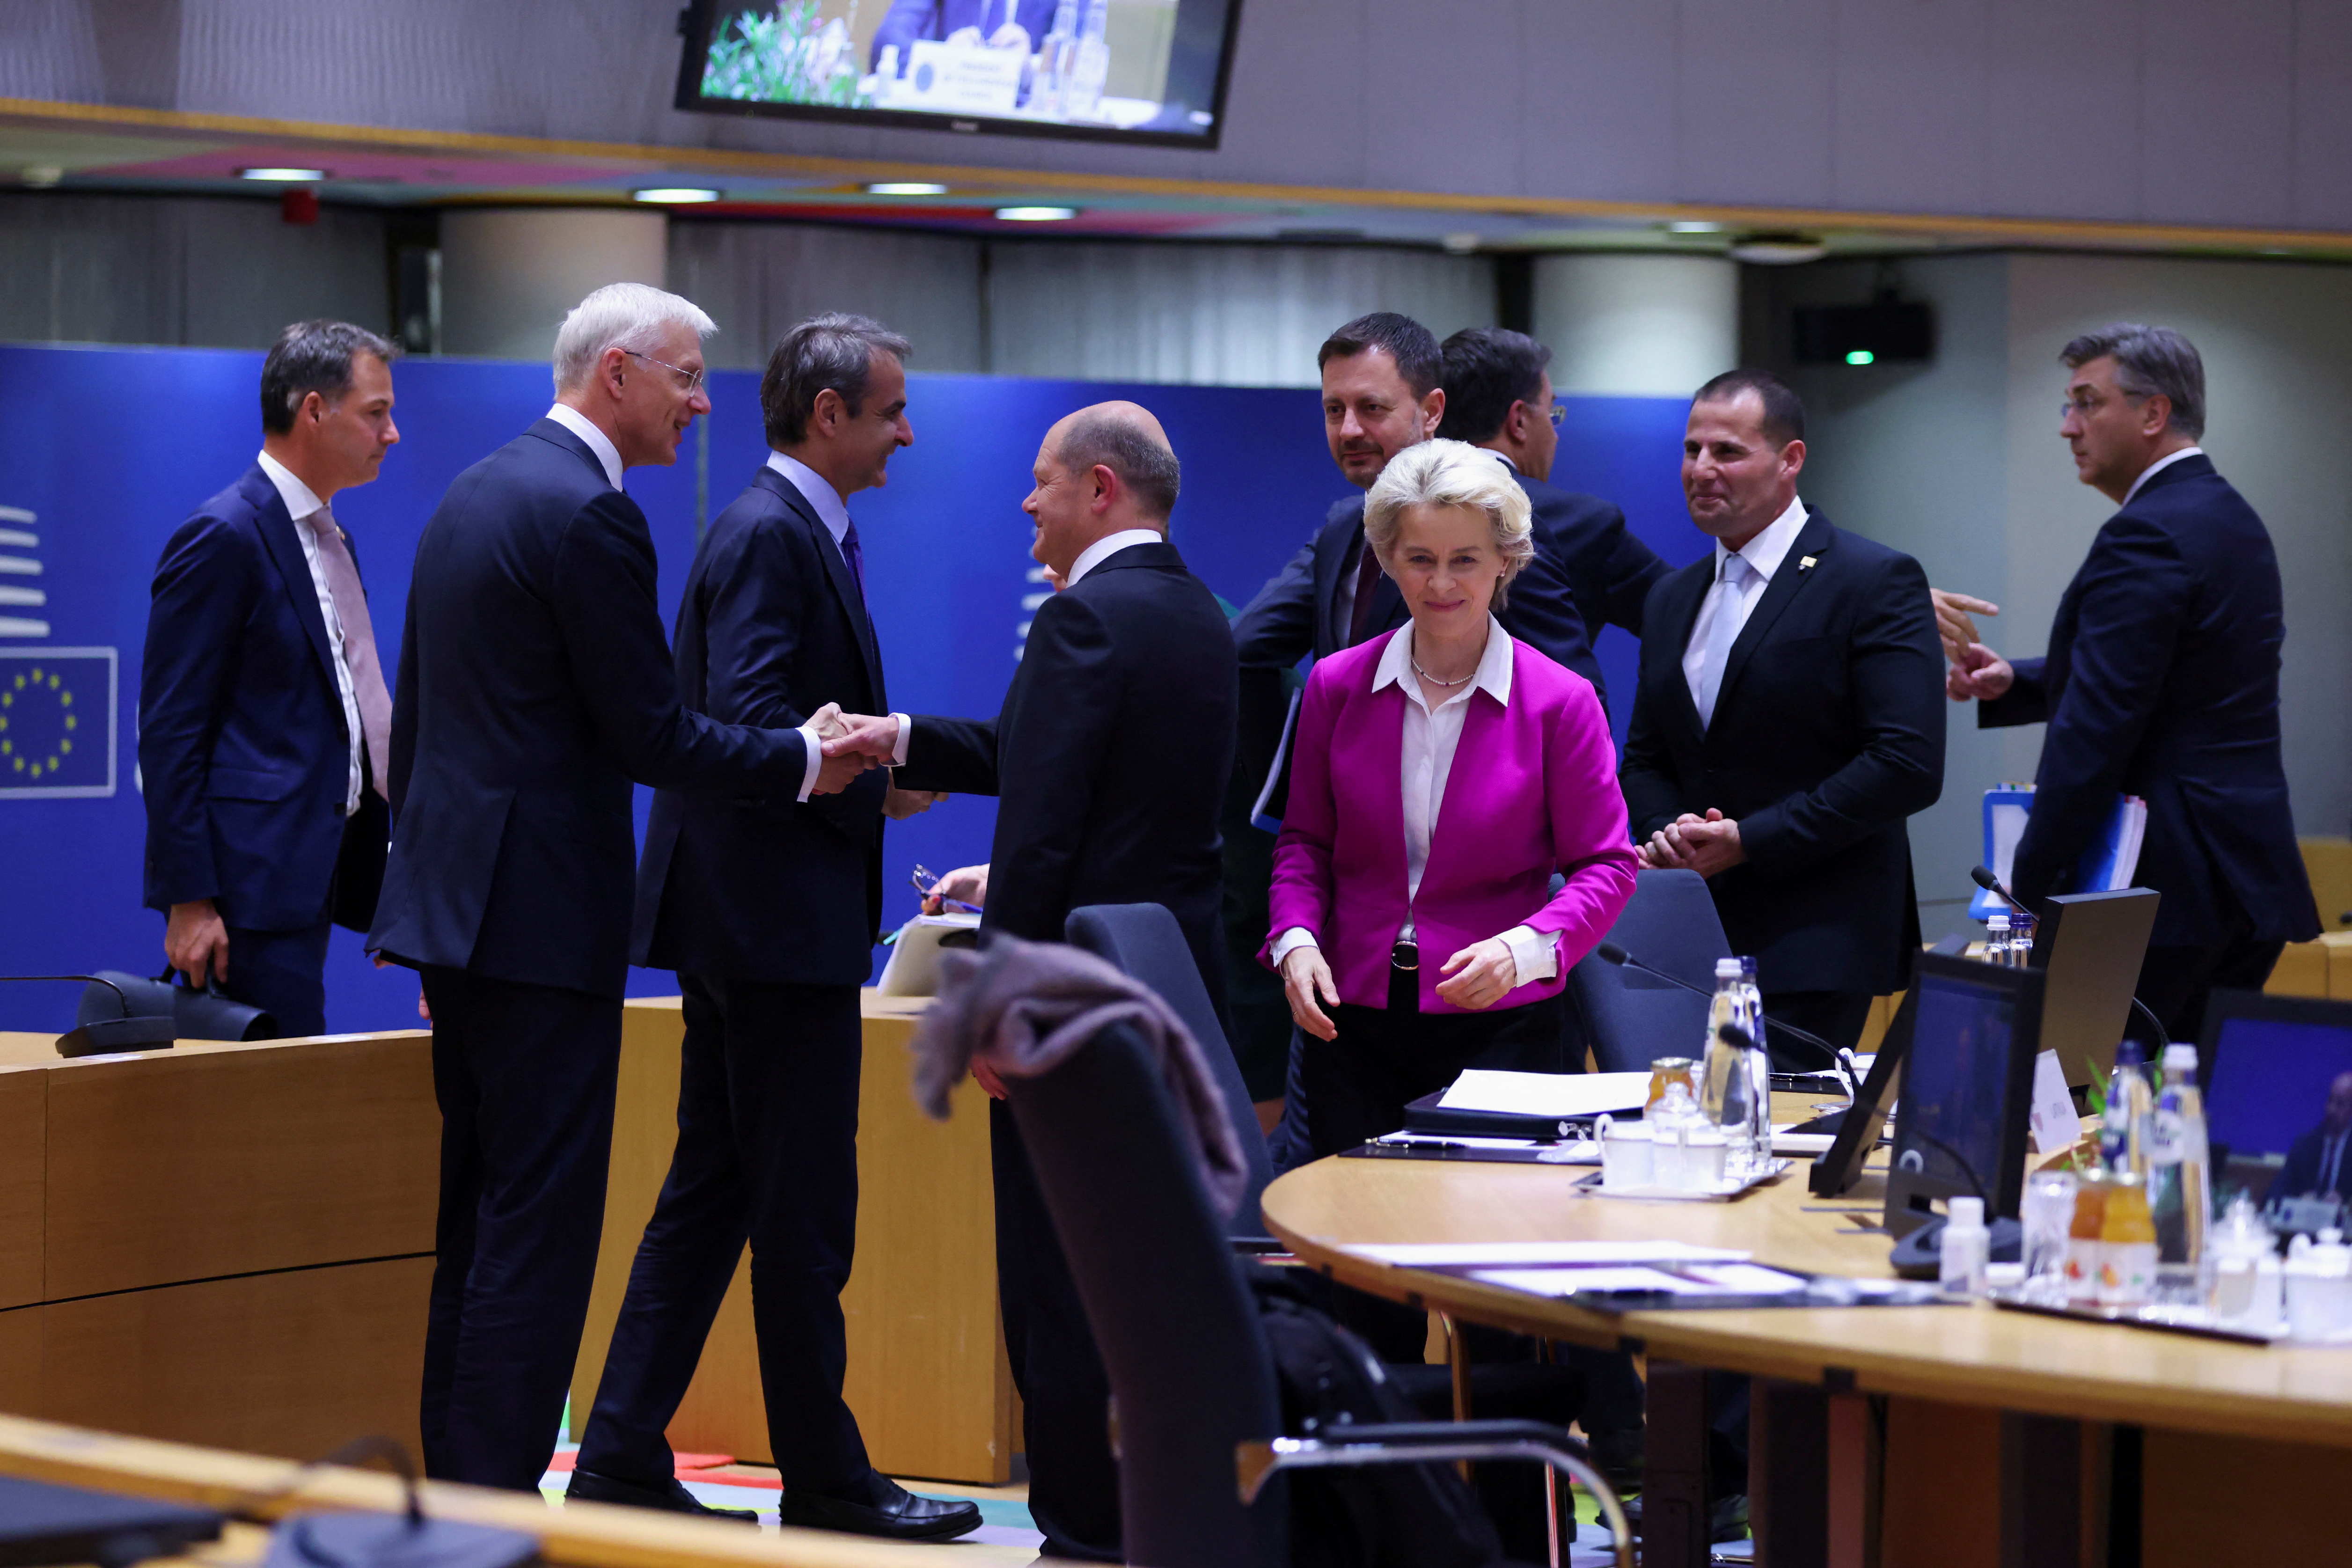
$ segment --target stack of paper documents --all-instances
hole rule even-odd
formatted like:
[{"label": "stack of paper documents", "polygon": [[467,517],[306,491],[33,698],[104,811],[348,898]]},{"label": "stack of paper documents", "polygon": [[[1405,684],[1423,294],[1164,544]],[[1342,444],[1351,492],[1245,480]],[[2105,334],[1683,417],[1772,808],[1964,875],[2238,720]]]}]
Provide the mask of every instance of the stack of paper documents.
[{"label": "stack of paper documents", "polygon": [[1647,1102],[1651,1076],[1648,1072],[1550,1074],[1467,1068],[1444,1094],[1439,1103],[1444,1110],[1519,1114],[1559,1120],[1590,1118],[1603,1113],[1619,1114],[1641,1110]]}]

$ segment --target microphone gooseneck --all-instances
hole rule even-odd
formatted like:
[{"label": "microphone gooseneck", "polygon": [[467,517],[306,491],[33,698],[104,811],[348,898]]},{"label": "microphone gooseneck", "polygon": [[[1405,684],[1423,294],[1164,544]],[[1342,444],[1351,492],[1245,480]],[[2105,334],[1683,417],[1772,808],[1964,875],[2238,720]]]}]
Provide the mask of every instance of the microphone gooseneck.
[{"label": "microphone gooseneck", "polygon": [[[1591,950],[1604,962],[1613,965],[1632,968],[1697,995],[1711,998],[1713,994],[1701,987],[1641,962],[1621,945],[1604,941]],[[1838,1056],[1837,1050],[1825,1040],[1807,1031],[1767,1016],[1763,1020],[1768,1029],[1776,1030],[1816,1047],[1834,1063]]]}]

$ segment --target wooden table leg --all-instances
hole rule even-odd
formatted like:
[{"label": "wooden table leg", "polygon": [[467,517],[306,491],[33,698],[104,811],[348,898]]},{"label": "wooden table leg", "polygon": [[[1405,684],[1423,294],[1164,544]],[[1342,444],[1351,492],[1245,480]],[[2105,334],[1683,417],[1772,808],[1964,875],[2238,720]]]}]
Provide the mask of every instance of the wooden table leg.
[{"label": "wooden table leg", "polygon": [[1653,1358],[1648,1362],[1646,1451],[1642,1501],[1643,1568],[1706,1568],[1711,1552],[1707,1490],[1708,1412],[1703,1368]]},{"label": "wooden table leg", "polygon": [[2084,1476],[2082,1424],[2072,1420],[2005,1412],[2000,1423],[2000,1568],[2078,1568],[2082,1551]]},{"label": "wooden table leg", "polygon": [[1869,1396],[1851,1392],[1826,1395],[1826,1439],[1825,1559],[1828,1568],[1868,1568],[1877,1561],[1877,1503],[1881,1484],[1880,1424]]}]

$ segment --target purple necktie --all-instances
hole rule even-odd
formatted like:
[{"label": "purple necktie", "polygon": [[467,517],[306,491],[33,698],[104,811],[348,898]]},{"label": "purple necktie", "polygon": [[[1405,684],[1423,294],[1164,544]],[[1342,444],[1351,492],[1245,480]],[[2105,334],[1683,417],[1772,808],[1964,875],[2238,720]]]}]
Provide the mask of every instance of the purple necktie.
[{"label": "purple necktie", "polygon": [[1348,646],[1352,647],[1362,642],[1370,626],[1371,604],[1381,575],[1381,567],[1367,538],[1360,545],[1357,589],[1351,611]]},{"label": "purple necktie", "polygon": [[322,507],[303,520],[317,542],[320,559],[342,633],[344,662],[349,675],[377,792],[388,798],[389,737],[392,706],[378,658],[368,607],[353,561],[340,529],[328,510]]},{"label": "purple necktie", "polygon": [[866,596],[863,569],[863,553],[858,532],[852,520],[848,524],[841,542],[845,554],[853,573],[863,603]]}]

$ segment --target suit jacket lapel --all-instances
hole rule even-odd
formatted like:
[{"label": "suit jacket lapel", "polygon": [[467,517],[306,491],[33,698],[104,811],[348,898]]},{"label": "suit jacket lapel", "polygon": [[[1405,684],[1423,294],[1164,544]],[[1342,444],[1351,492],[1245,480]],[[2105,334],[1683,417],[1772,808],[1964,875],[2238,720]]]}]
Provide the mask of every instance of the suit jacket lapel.
[{"label": "suit jacket lapel", "polygon": [[842,549],[804,496],[784,476],[763,465],[753,480],[772,491],[813,533],[817,554],[824,565],[828,578],[856,637],[877,709],[888,711],[877,644],[866,605]]},{"label": "suit jacket lapel", "polygon": [[[1660,606],[1665,613],[1665,625],[1654,632],[1664,640],[1655,657],[1662,658],[1664,679],[1671,691],[1668,710],[1695,738],[1705,732],[1681,663],[1695,628],[1696,616],[1713,578],[1713,554],[1709,554],[1668,578],[1667,599]],[[1643,637],[1646,655],[1648,637]]]},{"label": "suit jacket lapel", "polygon": [[1807,562],[1831,549],[1835,531],[1822,512],[1811,513],[1749,615],[1728,656],[1714,711],[1720,717],[1747,662],[1770,632],[1773,625],[1814,574]]},{"label": "suit jacket lapel", "polygon": [[1324,657],[1345,647],[1348,628],[1339,614],[1337,587],[1349,553],[1349,531],[1328,521],[1318,535],[1314,569],[1314,602],[1318,623],[1317,657]]},{"label": "suit jacket lapel", "polygon": [[[257,505],[256,528],[288,590],[297,616],[314,648],[321,673],[331,690],[340,690],[335,679],[332,650],[320,605],[317,587],[295,530],[299,526],[292,520],[276,486],[257,465],[248,474],[244,494]],[[341,712],[339,700],[336,710],[340,722]]]}]

